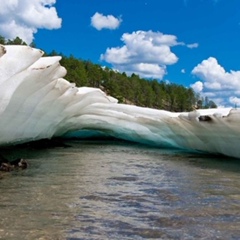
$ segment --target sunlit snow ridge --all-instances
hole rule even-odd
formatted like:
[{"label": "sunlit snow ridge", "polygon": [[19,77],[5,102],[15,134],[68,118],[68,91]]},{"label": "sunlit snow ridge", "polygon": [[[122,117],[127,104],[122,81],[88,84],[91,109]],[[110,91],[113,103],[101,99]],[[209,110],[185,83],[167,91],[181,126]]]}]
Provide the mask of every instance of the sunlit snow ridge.
[{"label": "sunlit snow ridge", "polygon": [[66,74],[66,69],[59,64],[61,57],[42,57],[43,51],[25,46],[0,46],[0,145],[16,144],[30,141],[59,136],[68,135],[83,137],[87,130],[99,132],[111,137],[160,146],[167,146],[227,155],[240,158],[240,130],[239,126],[240,120],[240,110],[230,108],[220,109],[197,110],[192,112],[177,113],[122,104],[118,104],[116,99],[107,95],[99,89],[83,87],[78,88],[63,78]]}]

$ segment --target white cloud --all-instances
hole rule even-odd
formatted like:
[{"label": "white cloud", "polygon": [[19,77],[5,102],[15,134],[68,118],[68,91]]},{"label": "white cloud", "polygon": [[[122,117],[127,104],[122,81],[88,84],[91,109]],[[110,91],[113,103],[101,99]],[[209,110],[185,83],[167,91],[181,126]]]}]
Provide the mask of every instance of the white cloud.
[{"label": "white cloud", "polygon": [[203,83],[200,81],[199,81],[195,82],[195,83],[190,85],[190,86],[194,91],[198,93],[202,91],[203,89]]},{"label": "white cloud", "polygon": [[[214,94],[218,100],[222,99],[221,105],[227,105],[232,102],[233,97],[240,97],[240,71],[232,71],[227,72],[218,62],[216,58],[210,57],[208,59],[203,61],[199,64],[192,70],[192,74],[193,74],[200,78],[203,86],[202,92],[208,93],[206,92]],[[199,81],[192,85],[196,86],[200,85]]]},{"label": "white cloud", "polygon": [[203,80],[204,80],[204,86],[209,89],[216,90],[221,90],[226,89],[235,91],[236,89],[240,90],[240,71],[234,71],[226,72],[224,68],[220,66],[216,58],[211,57],[206,60],[202,61],[202,63],[198,64],[192,71],[193,74],[199,77]]},{"label": "white cloud", "polygon": [[125,45],[118,47],[108,48],[105,53],[101,55],[101,59],[113,65],[113,67],[121,71],[124,71],[130,73],[136,73],[143,77],[155,78],[162,79],[166,72],[166,66],[174,64],[178,61],[178,57],[171,51],[171,47],[179,45],[184,45],[186,44],[177,41],[177,37],[173,35],[164,34],[160,32],[146,31],[138,31],[130,33],[124,33],[121,39]]},{"label": "white cloud", "polygon": [[135,31],[131,33],[124,33],[121,38],[124,45],[120,47],[116,47],[108,48],[104,54],[101,54],[101,59],[113,65],[113,68],[123,71],[129,74],[134,73],[138,74],[142,77],[162,79],[167,72],[165,66],[174,64],[178,61],[178,57],[171,51],[171,47],[178,46],[182,46],[189,47],[183,42],[178,42],[175,35],[164,34],[160,32],[155,32],[151,31]]},{"label": "white cloud", "polygon": [[186,73],[185,69],[181,69],[181,73],[185,74]]},{"label": "white cloud", "polygon": [[187,47],[192,49],[193,48],[198,48],[199,46],[199,44],[198,43],[194,43],[192,44],[186,44]]},{"label": "white cloud", "polygon": [[126,72],[126,74],[130,75],[133,73],[145,78],[161,78],[161,80],[166,73],[166,69],[165,66],[160,66],[157,64],[141,63],[137,63],[139,64],[133,64],[128,66],[122,65],[124,66],[119,65],[118,67],[118,71],[122,72]]},{"label": "white cloud", "polygon": [[240,98],[236,97],[230,97],[229,100],[229,102],[235,105],[235,104],[239,106],[240,106]]},{"label": "white cloud", "polygon": [[33,36],[37,31],[37,29],[41,28],[50,29],[48,30],[60,28],[62,20],[58,16],[56,10],[53,6],[56,2],[56,0],[1,0],[0,15],[0,35],[8,39],[13,39],[18,36],[26,42],[31,43],[34,37]]},{"label": "white cloud", "polygon": [[112,15],[110,15],[104,16],[103,14],[96,12],[91,18],[91,25],[98,30],[102,30],[103,28],[110,29],[115,29],[119,27],[122,21],[121,17],[117,18]]}]

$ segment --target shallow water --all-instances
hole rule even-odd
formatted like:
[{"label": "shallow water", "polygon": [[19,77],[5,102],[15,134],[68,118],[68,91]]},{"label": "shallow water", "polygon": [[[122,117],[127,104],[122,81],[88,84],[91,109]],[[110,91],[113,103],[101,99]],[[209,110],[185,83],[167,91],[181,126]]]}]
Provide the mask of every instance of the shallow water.
[{"label": "shallow water", "polygon": [[58,148],[41,150],[19,149],[4,152],[10,157],[21,156],[28,159],[30,166],[27,170],[5,173],[0,181],[0,239],[42,239],[66,239],[70,240],[115,239],[240,239],[240,160],[196,154],[173,149],[158,149],[140,145],[121,142],[113,142],[82,141],[78,142],[70,142],[71,148]]}]

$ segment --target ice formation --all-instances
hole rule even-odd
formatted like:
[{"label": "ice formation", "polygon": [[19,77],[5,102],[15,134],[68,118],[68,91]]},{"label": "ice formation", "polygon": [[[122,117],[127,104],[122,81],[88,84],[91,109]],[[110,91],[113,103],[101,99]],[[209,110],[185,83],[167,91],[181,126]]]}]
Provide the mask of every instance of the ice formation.
[{"label": "ice formation", "polygon": [[83,87],[79,89],[63,78],[67,72],[59,63],[61,57],[42,57],[43,51],[25,46],[0,46],[0,145],[13,144],[57,136],[62,136],[69,133],[83,137],[86,130],[94,131],[118,138],[143,143],[197,150],[240,158],[240,130],[239,126],[240,120],[240,111],[236,109],[218,109],[198,110],[191,112],[177,113],[122,104],[118,104],[116,99],[107,95],[99,89]]}]

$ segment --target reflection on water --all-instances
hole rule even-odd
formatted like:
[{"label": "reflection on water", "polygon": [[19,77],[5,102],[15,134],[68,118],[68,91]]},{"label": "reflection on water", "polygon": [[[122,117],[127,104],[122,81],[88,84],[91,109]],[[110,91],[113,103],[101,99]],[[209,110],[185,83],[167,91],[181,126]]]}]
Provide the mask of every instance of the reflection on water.
[{"label": "reflection on water", "polygon": [[240,239],[240,160],[212,157],[183,152],[179,150],[159,149],[143,146],[118,142],[70,142],[71,148],[59,148],[44,150],[32,150],[26,149],[11,151],[10,155],[20,155],[28,159],[30,166],[27,170],[15,172],[6,173],[0,181],[0,239],[66,239],[70,240],[111,239]]}]

